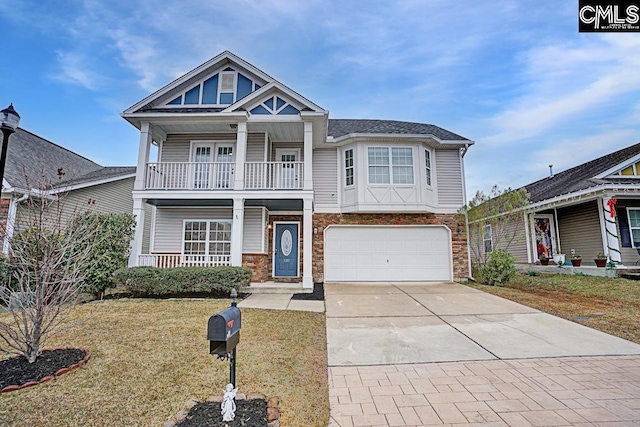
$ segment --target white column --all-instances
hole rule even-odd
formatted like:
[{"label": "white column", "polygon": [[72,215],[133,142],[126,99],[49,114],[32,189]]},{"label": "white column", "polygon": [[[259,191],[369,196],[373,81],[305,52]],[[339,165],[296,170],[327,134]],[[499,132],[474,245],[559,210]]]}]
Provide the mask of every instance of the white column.
[{"label": "white column", "polygon": [[303,288],[313,288],[313,279],[312,275],[313,267],[312,261],[313,245],[313,231],[312,226],[313,206],[312,199],[308,198],[303,200],[303,282]]},{"label": "white column", "polygon": [[142,249],[145,217],[145,199],[133,198],[133,214],[135,218],[135,231],[131,246],[131,249],[128,266],[133,267],[139,265],[139,257],[142,253]]},{"label": "white column", "polygon": [[2,252],[5,254],[9,253],[10,246],[10,242],[12,238],[14,233],[17,210],[18,200],[14,195],[9,200],[9,204],[8,209],[5,227],[3,246]]},{"label": "white column", "polygon": [[313,126],[312,122],[304,122],[304,164],[303,171],[304,177],[303,190],[312,190],[313,188],[312,162],[313,154]]},{"label": "white column", "polygon": [[247,139],[247,122],[239,122],[237,128],[237,138],[235,159],[234,186],[234,190],[244,190],[244,182]]},{"label": "white column", "polygon": [[603,197],[601,202],[599,201],[598,205],[601,206],[603,217],[602,215],[601,227],[603,227],[606,235],[606,239],[605,254],[608,255],[609,259],[614,262],[620,264],[622,263],[619,237],[617,232],[615,212],[612,218],[608,203],[611,197]]},{"label": "white column", "polygon": [[231,266],[242,266],[243,233],[244,217],[244,198],[233,198],[233,205],[232,227],[231,242]]},{"label": "white column", "polygon": [[137,164],[136,175],[134,186],[134,190],[140,190],[144,189],[144,184],[147,166],[146,165],[149,160],[149,155],[152,139],[151,127],[149,123],[142,123],[141,126]]}]

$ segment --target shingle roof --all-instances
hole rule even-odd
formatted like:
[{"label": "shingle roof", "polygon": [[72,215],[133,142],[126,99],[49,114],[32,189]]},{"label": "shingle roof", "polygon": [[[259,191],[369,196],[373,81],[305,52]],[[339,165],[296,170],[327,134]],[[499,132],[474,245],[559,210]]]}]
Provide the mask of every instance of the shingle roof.
[{"label": "shingle roof", "polygon": [[607,170],[614,167],[640,153],[640,143],[631,146],[606,155],[577,166],[527,185],[525,187],[529,194],[531,203],[534,203],[551,198],[605,184],[640,184],[639,180],[620,177],[600,179],[596,179],[593,177]]},{"label": "shingle roof", "polygon": [[107,179],[130,175],[134,175],[136,172],[136,166],[122,166],[114,167],[108,166],[89,173],[80,177],[66,181],[62,181],[55,187],[61,187],[71,185],[76,185],[94,181],[99,181]]},{"label": "shingle roof", "polygon": [[441,140],[453,140],[457,141],[464,140],[468,141],[468,139],[434,125],[418,123],[389,120],[357,119],[328,119],[328,135],[337,138],[346,135],[355,133],[368,134],[375,134],[432,135]]},{"label": "shingle roof", "polygon": [[82,156],[19,127],[11,137],[9,143],[4,177],[11,187],[22,188],[35,188],[45,185],[57,185],[62,182],[71,183],[86,182],[93,179],[103,179],[116,176],[120,174],[124,175],[135,172],[135,168],[118,168],[104,167]]}]

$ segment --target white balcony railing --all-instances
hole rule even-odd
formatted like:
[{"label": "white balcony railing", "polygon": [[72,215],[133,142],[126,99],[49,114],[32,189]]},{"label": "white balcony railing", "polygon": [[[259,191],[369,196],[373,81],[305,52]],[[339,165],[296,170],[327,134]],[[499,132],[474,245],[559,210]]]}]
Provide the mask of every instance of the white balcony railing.
[{"label": "white balcony railing", "polygon": [[[234,179],[235,163],[213,162],[157,162],[153,163],[147,163],[145,173],[145,189],[152,190],[229,190],[234,188]],[[275,189],[279,190],[302,189],[304,180],[303,171],[303,162],[247,162],[245,166],[245,189],[250,190]]]},{"label": "white balcony railing", "polygon": [[303,162],[251,162],[245,164],[245,189],[302,189],[304,180],[303,173]]},{"label": "white balcony railing", "polygon": [[145,266],[165,268],[170,268],[192,266],[199,266],[203,267],[231,265],[231,259],[230,255],[186,255],[170,253],[168,254],[145,254],[139,255],[139,266]]}]

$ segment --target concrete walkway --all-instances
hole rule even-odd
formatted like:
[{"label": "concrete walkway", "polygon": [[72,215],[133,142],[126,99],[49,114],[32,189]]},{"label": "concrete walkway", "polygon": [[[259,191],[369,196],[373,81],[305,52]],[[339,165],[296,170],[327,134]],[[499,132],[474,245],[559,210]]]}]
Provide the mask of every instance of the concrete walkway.
[{"label": "concrete walkway", "polygon": [[331,413],[331,426],[509,425],[516,426],[618,425],[640,425],[640,346],[630,342],[458,284],[448,283],[388,284],[325,284]]},{"label": "concrete walkway", "polygon": [[325,306],[324,301],[296,300],[291,300],[293,293],[279,293],[275,294],[259,293],[255,293],[246,298],[238,303],[238,307],[243,308],[253,308],[264,309],[285,310],[323,312],[325,311]]}]

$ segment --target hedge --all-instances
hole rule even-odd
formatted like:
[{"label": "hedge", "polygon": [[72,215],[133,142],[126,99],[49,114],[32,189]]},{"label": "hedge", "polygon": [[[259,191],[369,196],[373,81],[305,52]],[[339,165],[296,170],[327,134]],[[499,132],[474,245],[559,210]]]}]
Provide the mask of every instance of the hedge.
[{"label": "hedge", "polygon": [[119,270],[114,273],[114,280],[116,284],[124,286],[133,294],[139,296],[157,296],[177,294],[202,293],[217,295],[228,295],[232,288],[237,289],[241,286],[249,286],[253,271],[247,267],[239,267],[221,266],[219,267],[188,267],[170,268],[144,267],[135,267]]}]

